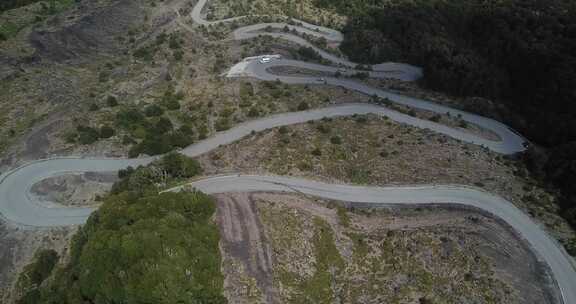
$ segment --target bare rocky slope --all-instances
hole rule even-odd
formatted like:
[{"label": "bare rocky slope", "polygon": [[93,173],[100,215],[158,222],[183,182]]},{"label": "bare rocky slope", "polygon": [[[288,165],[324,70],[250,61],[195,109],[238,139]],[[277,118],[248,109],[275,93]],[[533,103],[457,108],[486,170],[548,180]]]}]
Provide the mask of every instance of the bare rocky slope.
[{"label": "bare rocky slope", "polygon": [[[140,6],[139,1],[129,0],[120,0],[105,8],[96,8],[88,1],[83,1],[76,10],[67,14],[61,18],[74,18],[72,22],[52,31],[43,29],[33,31],[30,36],[30,41],[36,50],[35,58],[39,60],[49,59],[55,62],[62,62],[72,60],[90,60],[90,55],[102,55],[106,54],[113,55],[125,49],[125,45],[118,39],[125,31],[139,24],[143,20],[144,11]],[[79,17],[73,16],[74,12],[81,15]]]}]

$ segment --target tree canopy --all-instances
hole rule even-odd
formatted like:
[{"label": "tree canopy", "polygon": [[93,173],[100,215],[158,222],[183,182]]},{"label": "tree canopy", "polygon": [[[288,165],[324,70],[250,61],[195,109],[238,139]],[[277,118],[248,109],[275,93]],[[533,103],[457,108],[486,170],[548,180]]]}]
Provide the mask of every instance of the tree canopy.
[{"label": "tree canopy", "polygon": [[316,4],[322,7],[336,10],[350,19],[345,29],[345,40],[341,46],[343,52],[355,61],[365,63],[379,63],[387,61],[404,61],[424,67],[423,84],[433,89],[460,96],[484,97],[494,101],[489,105],[473,104],[468,110],[485,115],[490,115],[504,121],[543,149],[531,149],[526,155],[534,176],[553,188],[559,188],[562,193],[560,206],[568,212],[561,212],[576,226],[576,193],[570,182],[576,179],[576,163],[574,149],[576,145],[576,2],[565,0],[520,0],[498,1],[470,0],[316,0]]},{"label": "tree canopy", "polygon": [[[54,274],[54,278],[37,291],[28,294],[20,303],[52,303],[56,304],[97,303],[227,303],[223,293],[223,276],[220,270],[221,259],[219,251],[219,231],[212,219],[215,211],[215,204],[211,197],[200,192],[159,193],[154,178],[148,183],[140,183],[133,181],[153,168],[166,168],[167,178],[188,177],[199,173],[198,165],[186,157],[173,153],[151,166],[122,171],[121,187],[115,186],[118,191],[106,197],[102,206],[94,213],[73,239],[69,263]],[[42,267],[39,272],[42,280],[47,276]]]}]

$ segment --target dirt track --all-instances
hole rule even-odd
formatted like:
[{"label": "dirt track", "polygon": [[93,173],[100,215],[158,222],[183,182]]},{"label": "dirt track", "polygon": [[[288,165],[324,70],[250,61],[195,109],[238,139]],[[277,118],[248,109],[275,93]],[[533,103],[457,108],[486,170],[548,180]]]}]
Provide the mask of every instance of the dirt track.
[{"label": "dirt track", "polygon": [[[251,195],[243,193],[244,194],[229,194],[217,196],[218,204],[218,218],[224,250],[234,259],[236,259],[244,265],[247,275],[255,278],[257,284],[259,288],[263,292],[266,303],[276,303],[276,298],[273,285],[272,272],[272,254],[270,246],[265,238],[259,218],[256,212],[253,200]],[[229,298],[232,303],[234,303],[234,298]],[[232,292],[229,287],[227,292]],[[227,277],[227,282],[231,279]]]},{"label": "dirt track", "polygon": [[[473,303],[488,289],[497,303],[558,303],[547,287],[550,283],[540,263],[524,241],[520,240],[510,227],[486,214],[473,210],[447,206],[374,209],[359,207],[353,212],[347,211],[351,226],[343,226],[334,205],[339,203],[291,194],[269,193],[231,193],[218,196],[218,221],[221,231],[227,296],[231,303],[275,303],[284,302],[303,291],[282,281],[286,268],[293,275],[304,281],[315,271],[315,256],[307,256],[315,251],[310,238],[310,224],[315,217],[327,223],[333,232],[335,245],[348,265],[344,274],[334,279],[342,303],[351,301],[350,292],[355,289],[363,290],[363,303],[385,303],[390,301],[397,290],[411,289],[415,301],[425,296],[450,302]],[[423,292],[422,287],[404,279],[416,276],[423,271],[427,272],[438,281],[449,279],[449,283],[432,283],[434,292]],[[382,260],[382,266],[370,267],[393,267],[393,275],[381,270],[375,273],[361,264],[374,259],[369,257],[390,255],[391,260]],[[359,262],[357,245],[349,235],[361,235],[370,253]],[[272,242],[270,238],[279,237],[278,233],[288,239],[293,239],[293,243],[285,248],[277,247],[283,242]],[[296,216],[301,226],[294,231],[290,230],[287,219]],[[378,284],[385,282],[376,293],[370,295],[370,287],[365,286],[368,281]],[[470,294],[466,301],[458,295],[451,298],[451,292],[461,293],[463,288]],[[381,251],[385,243],[391,245],[390,251]],[[299,256],[298,252],[306,254],[296,262],[294,255]],[[410,303],[408,297],[398,303]],[[279,218],[269,218],[270,214],[274,214]],[[431,243],[423,247],[423,240]],[[476,282],[470,286],[468,281]]]}]

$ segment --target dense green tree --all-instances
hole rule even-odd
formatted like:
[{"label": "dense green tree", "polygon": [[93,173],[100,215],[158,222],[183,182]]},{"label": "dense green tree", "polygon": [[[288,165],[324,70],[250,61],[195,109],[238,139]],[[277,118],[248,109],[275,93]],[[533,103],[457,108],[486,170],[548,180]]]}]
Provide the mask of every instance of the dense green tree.
[{"label": "dense green tree", "polygon": [[39,303],[212,303],[218,304],[227,302],[223,296],[223,277],[220,272],[219,237],[217,227],[210,220],[215,210],[214,204],[210,197],[198,192],[189,193],[165,193],[141,196],[125,193],[109,196],[102,206],[75,238],[72,254],[74,258],[66,267],[57,273],[54,282],[41,290]]},{"label": "dense green tree", "polygon": [[146,116],[151,117],[159,116],[163,115],[164,111],[160,106],[156,105],[151,105],[147,107],[146,107],[144,111],[144,112]]},{"label": "dense green tree", "polygon": [[309,47],[301,47],[299,48],[298,48],[297,52],[299,56],[305,59],[314,60],[318,61],[322,59],[322,58],[313,48]]},{"label": "dense green tree", "polygon": [[17,288],[20,293],[22,293],[21,299],[17,303],[19,304],[38,303],[40,295],[38,289],[43,282],[48,278],[58,261],[59,257],[56,251],[52,250],[39,250],[36,254],[33,262],[25,267],[23,271],[20,274],[17,283]]},{"label": "dense green tree", "polygon": [[87,145],[91,144],[95,142],[100,138],[100,134],[99,130],[86,126],[78,126],[77,129],[79,136],[78,135],[78,140],[80,144]]},{"label": "dense green tree", "polygon": [[324,8],[334,9],[350,18],[344,30],[346,39],[341,45],[342,51],[355,61],[365,63],[379,63],[392,60],[409,62],[424,67],[423,84],[433,89],[444,91],[454,95],[487,97],[495,102],[483,104],[473,103],[468,110],[492,116],[510,125],[543,149],[533,149],[524,156],[534,176],[554,190],[561,189],[561,207],[567,211],[561,213],[576,226],[576,212],[568,212],[576,208],[576,192],[571,182],[576,178],[575,150],[576,134],[576,2],[565,0],[521,0],[499,1],[469,0],[315,0],[316,4]]},{"label": "dense green tree", "polygon": [[215,210],[215,204],[209,196],[199,192],[159,193],[158,183],[167,183],[170,179],[193,176],[201,171],[200,166],[193,160],[179,154],[172,153],[146,167],[123,170],[119,181],[114,185],[112,194],[106,197],[102,206],[93,214],[73,238],[68,264],[54,273],[53,279],[37,288],[52,271],[57,259],[55,253],[41,254],[35,263],[28,267],[27,277],[36,285],[20,299],[20,303],[52,303],[57,304],[96,303],[206,303],[221,304],[226,303],[223,293],[223,276],[220,271],[219,230],[212,220]]},{"label": "dense green tree", "polygon": [[171,121],[167,118],[163,117],[158,120],[158,121],[155,125],[155,132],[159,134],[164,134],[173,129],[173,125]]},{"label": "dense green tree", "polygon": [[162,158],[161,163],[162,167],[167,171],[170,176],[177,178],[189,178],[197,175],[201,173],[202,169],[199,163],[195,160],[191,158],[186,157],[178,153],[173,152],[166,155]]},{"label": "dense green tree", "polygon": [[127,109],[122,109],[122,110],[118,112],[116,121],[117,121],[120,126],[127,128],[133,127],[134,125],[138,125],[143,123],[144,121],[145,123],[145,118],[143,114],[141,112],[134,108],[131,108]]}]

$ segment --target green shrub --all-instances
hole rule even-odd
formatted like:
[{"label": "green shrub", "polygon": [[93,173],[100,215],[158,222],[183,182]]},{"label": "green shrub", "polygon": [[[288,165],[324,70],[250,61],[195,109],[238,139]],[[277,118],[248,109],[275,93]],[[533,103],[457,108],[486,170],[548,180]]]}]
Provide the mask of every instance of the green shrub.
[{"label": "green shrub", "polygon": [[164,114],[164,111],[160,106],[156,105],[151,105],[147,107],[146,107],[144,111],[144,114],[149,117],[153,117],[160,116]]},{"label": "green shrub", "polygon": [[314,156],[320,156],[322,155],[322,151],[318,148],[315,148],[315,149],[311,151],[311,154]]},{"label": "green shrub", "polygon": [[142,152],[141,150],[141,146],[139,145],[135,145],[131,147],[128,152],[128,157],[131,158],[135,158],[139,156]]},{"label": "green shrub", "polygon": [[252,106],[247,114],[248,117],[252,117],[252,118],[260,116],[260,111],[258,107],[254,106],[253,107]]},{"label": "green shrub", "polygon": [[230,123],[228,119],[226,118],[221,118],[216,121],[215,126],[216,131],[221,132],[219,131],[224,131],[230,129]]},{"label": "green shrub", "polygon": [[181,48],[181,41],[176,33],[174,33],[170,35],[169,44],[169,48],[173,50],[176,50]]},{"label": "green shrub", "polygon": [[179,102],[176,100],[171,100],[167,102],[166,101],[165,105],[168,110],[179,110],[181,106]]},{"label": "green shrub", "polygon": [[196,160],[182,155],[182,154],[171,152],[164,156],[161,160],[161,165],[172,177],[177,178],[189,178],[198,175],[202,173],[202,169],[200,165]]},{"label": "green shrub", "polygon": [[98,77],[99,82],[106,82],[108,81],[110,76],[110,72],[108,71],[101,71],[98,76]]},{"label": "green shrub", "polygon": [[81,126],[77,126],[77,130],[79,134],[78,138],[78,142],[83,145],[87,145],[91,144],[95,142],[100,138],[100,134],[99,130],[97,130],[91,127]]},{"label": "green shrub", "polygon": [[363,80],[364,80],[370,77],[369,73],[365,72],[358,72],[354,74],[353,77]]},{"label": "green shrub", "polygon": [[111,137],[114,136],[115,132],[115,131],[112,127],[108,126],[102,126],[100,129],[100,138],[102,138],[106,139]]},{"label": "green shrub", "polygon": [[340,136],[334,136],[330,138],[330,142],[335,145],[339,145],[342,144],[342,140]]},{"label": "green shrub", "polygon": [[317,51],[310,47],[300,47],[297,51],[298,55],[302,58],[312,60],[318,61],[322,59],[322,58]]},{"label": "green shrub", "polygon": [[318,131],[324,134],[329,134],[331,130],[329,126],[327,124],[321,123],[322,124],[318,124],[316,128]]},{"label": "green shrub", "polygon": [[182,50],[178,50],[173,52],[173,56],[174,60],[179,61],[181,61],[183,59],[184,53]]},{"label": "green shrub", "polygon": [[300,111],[304,111],[309,109],[310,107],[308,103],[304,101],[301,101],[298,105],[297,110]]},{"label": "green shrub", "polygon": [[168,136],[168,140],[171,147],[184,148],[192,144],[194,141],[190,135],[177,130],[178,131],[171,132]]},{"label": "green shrub", "polygon": [[162,98],[161,103],[169,110],[176,110],[180,109],[180,105],[179,101],[183,99],[185,95],[181,92],[175,93],[173,87],[169,87],[165,92]]},{"label": "green shrub", "polygon": [[162,45],[167,39],[168,35],[166,33],[162,33],[157,36],[156,37],[156,42],[155,40],[156,45]]},{"label": "green shrub", "polygon": [[136,125],[139,125],[144,123],[145,122],[145,118],[143,114],[138,111],[137,109],[131,108],[129,109],[124,109],[118,112],[116,119],[119,125],[126,128],[130,128]]},{"label": "green shrub", "polygon": [[349,227],[351,222],[350,218],[348,215],[347,210],[345,207],[338,205],[336,208],[339,221],[340,224],[345,227]]},{"label": "green shrub", "polygon": [[155,137],[146,137],[141,143],[137,145],[133,152],[134,153],[138,152],[138,154],[146,154],[151,156],[156,155],[163,154],[171,151],[174,148],[170,145],[169,140],[166,136],[157,136]]},{"label": "green shrub", "polygon": [[173,129],[173,125],[171,121],[167,118],[163,117],[161,117],[155,125],[155,127],[154,129],[156,134],[164,134],[172,130]]},{"label": "green shrub", "polygon": [[[200,303],[224,304],[223,285],[224,278],[221,272],[220,240],[218,226],[212,221],[215,211],[215,203],[209,196],[199,192],[159,193],[149,184],[142,193],[123,192],[107,196],[100,208],[77,233],[72,244],[69,264],[55,276],[54,280],[41,289],[37,303],[55,303],[64,304],[87,303]],[[133,172],[127,180],[134,178],[141,173]],[[146,168],[136,169],[146,176]]]},{"label": "green shrub", "polygon": [[243,82],[240,86],[240,95],[242,98],[246,98],[254,96],[254,89],[251,83],[247,82]]},{"label": "green shrub", "polygon": [[38,290],[40,286],[51,274],[59,259],[57,252],[53,250],[40,250],[35,255],[34,261],[31,264],[27,265],[18,277],[17,286],[18,291],[24,295],[17,301],[17,304],[30,304],[39,303],[40,294]]},{"label": "green shrub", "polygon": [[133,55],[135,58],[143,60],[148,62],[152,61],[156,50],[154,48],[150,47],[141,47],[134,52]]},{"label": "green shrub", "polygon": [[112,96],[108,96],[106,100],[106,102],[109,108],[110,107],[114,107],[118,105],[118,102],[116,97]]},{"label": "green shrub", "polygon": [[89,107],[89,111],[94,112],[99,110],[99,106],[95,103],[91,103]]},{"label": "green shrub", "polygon": [[135,144],[136,142],[133,138],[127,135],[124,135],[122,139],[122,144],[126,145]]},{"label": "green shrub", "polygon": [[177,130],[183,134],[190,136],[194,135],[194,131],[190,125],[183,125]]}]

